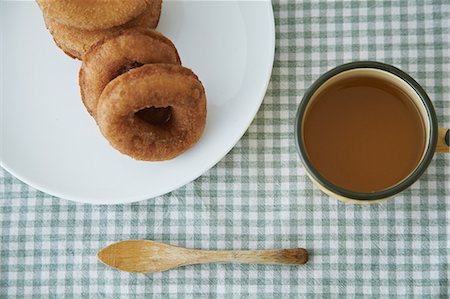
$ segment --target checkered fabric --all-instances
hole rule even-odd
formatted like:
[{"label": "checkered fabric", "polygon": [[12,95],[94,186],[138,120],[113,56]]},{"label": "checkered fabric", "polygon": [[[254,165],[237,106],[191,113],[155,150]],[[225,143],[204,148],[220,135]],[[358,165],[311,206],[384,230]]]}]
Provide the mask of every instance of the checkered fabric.
[{"label": "checkered fabric", "polygon": [[[141,297],[153,294],[155,298],[162,297],[284,297],[361,297],[366,296],[399,298],[420,297],[446,298],[450,296],[449,278],[450,242],[450,157],[438,153],[426,172],[416,184],[390,201],[368,206],[359,206],[331,200],[311,184],[301,166],[294,144],[293,126],[297,106],[305,90],[322,73],[344,62],[370,59],[392,64],[411,74],[427,91],[435,106],[440,127],[450,127],[450,1],[305,1],[277,1],[273,3],[276,25],[276,53],[272,79],[261,109],[245,135],[232,151],[219,163],[197,180],[165,196],[133,204],[109,206],[95,206],[75,203],[52,197],[29,187],[2,170],[0,176],[0,296],[5,297]],[[298,267],[257,265],[215,264],[191,266],[161,273],[144,275],[124,273],[107,268],[96,259],[96,252],[107,244],[123,239],[150,239],[187,247],[209,249],[262,249],[304,247],[310,251],[311,259],[307,265]]]}]

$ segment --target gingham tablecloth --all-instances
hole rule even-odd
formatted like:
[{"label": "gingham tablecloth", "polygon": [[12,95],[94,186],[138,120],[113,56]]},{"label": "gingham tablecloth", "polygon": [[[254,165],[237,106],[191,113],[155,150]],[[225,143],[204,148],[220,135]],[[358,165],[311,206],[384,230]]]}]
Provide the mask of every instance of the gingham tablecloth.
[{"label": "gingham tablecloth", "polygon": [[[165,196],[133,204],[109,206],[95,206],[75,203],[52,197],[29,187],[2,170],[0,176],[0,297],[18,296],[65,297],[108,297],[153,295],[157,297],[286,297],[359,297],[371,295],[378,297],[449,297],[450,223],[450,156],[436,155],[427,171],[414,186],[386,203],[367,206],[344,204],[330,199],[315,188],[305,175],[294,146],[293,125],[297,106],[306,88],[322,73],[344,62],[369,59],[390,63],[406,71],[422,84],[434,103],[440,126],[450,127],[450,1],[277,1],[273,3],[276,22],[276,52],[272,80],[260,111],[243,138],[223,160],[197,180]],[[121,239],[150,239],[187,247],[209,249],[266,249],[286,247],[306,247],[312,253],[308,265],[297,267],[217,264],[192,266],[162,273],[143,275],[130,274],[112,270],[97,261],[96,252],[105,245]]]}]

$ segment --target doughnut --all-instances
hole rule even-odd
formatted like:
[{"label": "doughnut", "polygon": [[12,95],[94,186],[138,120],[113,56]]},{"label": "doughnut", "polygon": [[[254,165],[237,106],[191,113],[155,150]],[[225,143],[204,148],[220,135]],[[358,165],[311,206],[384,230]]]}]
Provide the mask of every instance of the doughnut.
[{"label": "doughnut", "polygon": [[55,19],[58,22],[64,25],[81,29],[90,30],[105,29],[124,24],[141,14],[147,6],[149,2],[154,0],[37,0],[38,4],[43,12],[43,14]]},{"label": "doughnut", "polygon": [[95,118],[97,102],[100,95],[107,84],[114,78],[130,69],[144,64],[155,63],[163,63],[180,65],[181,63],[177,50],[171,41],[159,33],[153,30],[138,28],[124,30],[113,34],[96,44],[85,54],[79,75],[79,83],[83,102],[90,114]]},{"label": "doughnut", "polygon": [[[206,98],[203,85],[192,71],[179,65],[159,64],[148,64],[129,71],[117,77],[106,86],[99,99],[97,110],[97,122],[101,132],[113,147],[119,151],[137,160],[154,161],[168,160],[176,157],[187,150],[198,141],[205,127],[206,121]],[[169,109],[170,115],[161,123],[152,123],[143,117],[148,109],[162,109]]]},{"label": "doughnut", "polygon": [[53,18],[48,15],[44,15],[44,19],[47,27],[54,39],[56,44],[67,54],[72,57],[81,60],[86,51],[95,43],[104,37],[123,29],[138,27],[153,29],[158,25],[161,9],[161,0],[153,0],[146,8],[142,14],[126,23],[122,25],[106,29],[90,30],[86,30],[64,25],[58,22]]}]

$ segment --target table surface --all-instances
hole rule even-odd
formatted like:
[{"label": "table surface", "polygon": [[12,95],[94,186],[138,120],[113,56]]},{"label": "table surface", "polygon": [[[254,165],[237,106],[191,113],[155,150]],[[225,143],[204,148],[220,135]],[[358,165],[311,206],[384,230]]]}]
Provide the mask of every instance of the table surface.
[{"label": "table surface", "polygon": [[[450,128],[450,2],[441,1],[273,1],[276,24],[276,54],[271,82],[260,111],[245,135],[232,151],[213,168],[195,181],[165,196],[133,204],[109,206],[95,206],[75,203],[49,196],[22,183],[3,170],[0,171],[0,297],[19,296],[66,297],[108,297],[153,295],[157,297],[236,297],[268,297],[283,295],[317,297],[359,297],[364,295],[402,297],[450,297],[449,283],[450,237],[450,162],[448,156],[437,154],[425,174],[410,188],[393,199],[380,204],[365,206],[345,204],[330,199],[319,191],[306,177],[294,146],[293,125],[297,106],[305,90],[320,74],[342,63],[357,60],[376,60],[395,65],[412,75],[425,89],[434,103],[440,126]],[[96,252],[105,245],[123,239],[149,239],[187,247],[207,249],[266,249],[292,247],[306,247],[311,253],[309,264],[300,267],[226,264],[197,265],[157,274],[136,275],[112,270],[97,261]]]}]

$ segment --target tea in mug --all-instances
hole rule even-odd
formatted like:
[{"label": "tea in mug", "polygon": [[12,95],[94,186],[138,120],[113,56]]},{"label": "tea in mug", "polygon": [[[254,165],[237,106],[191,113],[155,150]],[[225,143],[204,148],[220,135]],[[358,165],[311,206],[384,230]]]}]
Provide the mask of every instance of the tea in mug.
[{"label": "tea in mug", "polygon": [[336,185],[349,191],[369,193],[386,189],[396,185],[411,174],[419,163],[425,150],[426,138],[426,133],[423,119],[413,99],[399,87],[389,80],[377,77],[360,75],[354,77],[338,79],[327,84],[312,97],[306,111],[302,127],[305,147],[310,160],[315,169],[326,179]]}]

